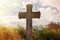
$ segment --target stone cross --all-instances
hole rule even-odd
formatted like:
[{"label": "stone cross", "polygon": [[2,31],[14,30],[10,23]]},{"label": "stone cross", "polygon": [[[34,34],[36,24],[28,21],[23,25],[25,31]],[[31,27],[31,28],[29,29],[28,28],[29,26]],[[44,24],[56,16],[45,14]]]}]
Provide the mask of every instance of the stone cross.
[{"label": "stone cross", "polygon": [[26,40],[33,40],[32,35],[32,18],[40,18],[40,11],[36,12],[32,12],[32,9],[33,5],[32,4],[28,4],[26,5],[27,9],[27,12],[19,12],[18,17],[20,18],[18,19],[25,18],[26,18]]}]

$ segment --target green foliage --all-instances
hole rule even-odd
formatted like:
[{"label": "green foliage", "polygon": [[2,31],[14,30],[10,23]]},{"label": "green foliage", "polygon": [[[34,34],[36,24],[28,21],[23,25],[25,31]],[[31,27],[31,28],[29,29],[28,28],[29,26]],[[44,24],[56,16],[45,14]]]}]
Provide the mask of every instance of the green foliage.
[{"label": "green foliage", "polygon": [[34,26],[32,30],[33,34],[32,35],[34,40],[40,40],[41,38],[41,37],[39,33],[39,29],[40,30],[36,25],[35,28]]},{"label": "green foliage", "polygon": [[25,36],[26,33],[26,30],[21,26],[19,25],[17,30],[24,40],[26,38],[26,34]]},{"label": "green foliage", "polygon": [[[60,40],[60,29],[57,29],[57,30],[53,28],[48,29],[50,28],[43,28],[35,26],[35,27],[32,28],[32,35],[34,40]],[[20,35],[25,39],[26,37],[26,31],[23,27],[19,26],[17,30],[18,30]]]}]

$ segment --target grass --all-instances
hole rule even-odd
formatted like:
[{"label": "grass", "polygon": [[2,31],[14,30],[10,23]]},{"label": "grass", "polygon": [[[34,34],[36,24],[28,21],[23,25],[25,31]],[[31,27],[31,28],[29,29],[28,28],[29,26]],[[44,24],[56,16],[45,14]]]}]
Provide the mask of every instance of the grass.
[{"label": "grass", "polygon": [[0,25],[0,40],[22,40],[21,36],[19,35],[18,30],[17,32],[14,28],[7,26],[9,27],[7,27]]}]

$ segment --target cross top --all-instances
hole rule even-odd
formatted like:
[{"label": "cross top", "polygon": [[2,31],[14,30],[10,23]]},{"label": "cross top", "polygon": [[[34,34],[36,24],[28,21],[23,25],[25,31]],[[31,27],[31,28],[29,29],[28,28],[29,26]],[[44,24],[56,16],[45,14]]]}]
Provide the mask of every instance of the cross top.
[{"label": "cross top", "polygon": [[31,4],[29,4],[25,6],[29,7],[33,7],[33,5]]},{"label": "cross top", "polygon": [[32,4],[28,4],[27,6],[26,4],[27,10],[27,12],[32,12],[32,9],[33,5]]},{"label": "cross top", "polygon": [[40,11],[36,12],[32,12],[33,5],[32,4],[28,4],[26,5],[27,11],[28,12],[19,12],[18,17],[20,18],[18,19],[25,18],[30,15],[33,17],[31,18],[40,18]]}]

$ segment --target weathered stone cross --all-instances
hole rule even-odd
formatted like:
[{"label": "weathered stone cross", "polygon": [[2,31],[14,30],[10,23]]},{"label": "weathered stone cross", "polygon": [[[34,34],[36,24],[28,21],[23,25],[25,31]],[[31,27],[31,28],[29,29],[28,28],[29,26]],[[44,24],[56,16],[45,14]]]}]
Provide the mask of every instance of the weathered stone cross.
[{"label": "weathered stone cross", "polygon": [[27,12],[19,12],[18,16],[21,20],[21,18],[26,18],[26,40],[33,40],[32,37],[32,18],[40,18],[40,11],[36,12],[32,12],[32,9],[33,5],[32,4],[28,4],[27,6],[26,4],[27,10]]}]

